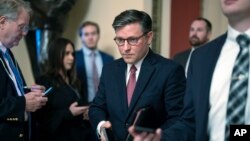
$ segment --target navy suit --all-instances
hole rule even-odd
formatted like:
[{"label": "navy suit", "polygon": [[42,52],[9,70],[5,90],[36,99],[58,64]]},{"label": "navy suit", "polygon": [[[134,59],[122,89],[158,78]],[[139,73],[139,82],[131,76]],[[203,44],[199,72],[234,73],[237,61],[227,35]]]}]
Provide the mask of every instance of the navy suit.
[{"label": "navy suit", "polygon": [[[26,139],[24,138],[28,135],[25,129],[27,129],[27,125],[24,121],[25,104],[25,100],[24,96],[18,96],[16,88],[10,76],[10,72],[7,65],[4,60],[2,52],[0,50],[0,140],[7,141],[21,141]],[[9,52],[12,58],[14,58],[10,50]],[[21,73],[20,69],[19,70]]]},{"label": "navy suit", "polygon": [[[82,87],[84,91],[84,94],[82,94],[86,97],[84,97],[85,103],[88,102],[88,93],[87,80],[86,71],[86,67],[85,63],[83,50],[82,49],[80,50],[75,52],[76,62],[77,73],[79,80],[80,78],[81,84],[81,89]],[[101,56],[103,63],[104,66],[106,64],[109,63],[115,59],[111,56],[101,51],[98,52],[102,55]]]},{"label": "navy suit", "polygon": [[182,65],[184,69],[186,68],[186,64],[190,53],[191,51],[191,49],[188,49],[184,51],[177,54],[173,57],[173,60],[177,62]]},{"label": "navy suit", "polygon": [[207,133],[208,121],[208,116],[210,107],[209,106],[209,98],[211,82],[214,70],[222,48],[226,40],[227,34],[224,34],[211,42],[207,44],[202,47],[196,49],[193,53],[190,63],[187,79],[187,87],[184,101],[184,109],[182,113],[182,119],[174,126],[168,130],[164,131],[165,140],[178,141],[184,141],[188,140],[193,141],[208,141],[209,137]]},{"label": "navy suit", "polygon": [[127,103],[126,84],[126,77],[127,65],[122,58],[119,59],[109,64],[104,66],[101,77],[98,91],[96,96],[93,102],[90,107],[89,114],[90,120],[94,128],[96,129],[99,122],[104,120],[108,120],[111,122],[113,131],[118,141],[124,141],[128,134],[127,128],[132,125],[136,109],[149,105],[152,106],[156,113],[156,114],[151,116],[154,117],[156,126],[164,128],[170,127],[177,119],[180,112],[183,106],[183,99],[185,88],[185,82],[186,82],[183,68],[181,66],[174,62],[154,53],[150,50],[142,63],[140,73],[137,80],[136,85],[132,99],[129,108]]}]

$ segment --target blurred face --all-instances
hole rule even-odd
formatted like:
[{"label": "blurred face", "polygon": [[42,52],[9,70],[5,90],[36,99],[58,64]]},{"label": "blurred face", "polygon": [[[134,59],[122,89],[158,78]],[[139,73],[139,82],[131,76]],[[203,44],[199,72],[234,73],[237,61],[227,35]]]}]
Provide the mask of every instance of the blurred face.
[{"label": "blurred face", "polygon": [[96,49],[99,38],[99,33],[98,35],[97,30],[95,26],[91,25],[89,25],[85,26],[83,29],[82,27],[81,33],[82,31],[81,39],[82,43],[87,47],[90,49]]},{"label": "blurred face", "polygon": [[65,51],[63,62],[65,70],[67,71],[72,69],[74,62],[74,54],[73,56],[74,50],[71,44],[67,44]]},{"label": "blurred face", "polygon": [[[149,49],[149,45],[150,45],[152,40],[153,34],[152,32],[147,33],[143,33],[141,27],[139,23],[131,23],[133,24],[129,24],[116,30],[116,35],[115,40],[118,46],[119,51],[125,62],[129,64],[134,64],[136,63],[145,56]],[[118,43],[119,41],[120,45]]]},{"label": "blurred face", "polygon": [[250,0],[220,0],[221,7],[223,12],[225,15],[226,16],[230,18],[231,17],[233,18],[234,17],[236,18],[247,17],[245,16],[250,17]]},{"label": "blurred face", "polygon": [[190,45],[194,46],[196,47],[201,45],[204,44],[209,41],[210,36],[210,32],[207,31],[206,23],[204,21],[200,20],[195,20],[191,25],[189,33],[189,39]]},{"label": "blurred face", "polygon": [[0,17],[0,27],[1,31],[0,36],[1,39],[0,39],[4,46],[8,48],[13,48],[11,47],[16,46],[18,45],[20,40],[26,35],[27,35],[28,29],[29,20],[30,18],[28,13],[23,9],[20,12],[18,18],[14,20],[7,17],[3,16]]}]

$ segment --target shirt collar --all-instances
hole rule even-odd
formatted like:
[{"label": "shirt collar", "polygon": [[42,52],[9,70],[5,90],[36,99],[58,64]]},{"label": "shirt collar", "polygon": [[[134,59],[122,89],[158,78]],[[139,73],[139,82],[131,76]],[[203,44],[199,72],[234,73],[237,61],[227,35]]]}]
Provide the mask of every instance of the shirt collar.
[{"label": "shirt collar", "polygon": [[3,46],[3,45],[0,40],[0,49],[4,54],[6,52],[7,48]]},{"label": "shirt collar", "polygon": [[227,38],[232,41],[236,42],[236,40],[237,36],[244,33],[244,34],[248,35],[249,38],[250,36],[250,28],[248,29],[244,32],[243,33],[236,30],[232,27],[229,25],[228,26],[228,37]]},{"label": "shirt collar", "polygon": [[90,56],[93,51],[95,54],[98,54],[98,50],[96,49],[92,50],[88,48],[85,46],[83,46],[83,53],[88,56]]},{"label": "shirt collar", "polygon": [[149,49],[145,56],[136,63],[134,64],[127,64],[128,71],[129,71],[132,65],[136,65],[134,66],[138,69],[136,70],[140,69],[141,66],[143,61],[147,55],[149,51]]}]

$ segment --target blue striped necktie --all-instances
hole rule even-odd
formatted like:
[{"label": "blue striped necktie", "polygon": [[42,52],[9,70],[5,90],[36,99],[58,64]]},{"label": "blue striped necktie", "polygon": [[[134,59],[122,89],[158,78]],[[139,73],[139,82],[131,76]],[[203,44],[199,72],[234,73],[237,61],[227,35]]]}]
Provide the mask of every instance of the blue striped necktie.
[{"label": "blue striped necktie", "polygon": [[249,69],[249,49],[250,39],[247,35],[243,34],[240,34],[236,39],[236,40],[240,47],[240,50],[235,62],[233,69],[231,80],[229,95],[227,106],[226,123],[225,137],[225,141],[229,141],[230,125],[240,125],[245,124],[245,112],[246,102],[248,90],[248,81],[249,73],[248,75]]},{"label": "blue striped necktie", "polygon": [[16,65],[14,65],[14,63],[11,57],[8,52],[8,50],[6,50],[5,54],[4,52],[4,57],[8,60],[9,64],[10,67],[15,76],[16,81],[19,89],[22,94],[23,95],[24,95],[23,84],[23,82],[19,71]]}]

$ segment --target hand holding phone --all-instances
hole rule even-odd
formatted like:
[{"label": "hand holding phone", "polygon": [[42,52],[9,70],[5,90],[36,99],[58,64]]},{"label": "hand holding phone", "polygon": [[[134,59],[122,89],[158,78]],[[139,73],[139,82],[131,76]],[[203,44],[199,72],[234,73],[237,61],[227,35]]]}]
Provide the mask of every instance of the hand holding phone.
[{"label": "hand holding phone", "polygon": [[45,87],[41,85],[37,85],[35,84],[31,86],[24,86],[23,89],[25,93],[34,92],[43,92],[45,89]]}]

